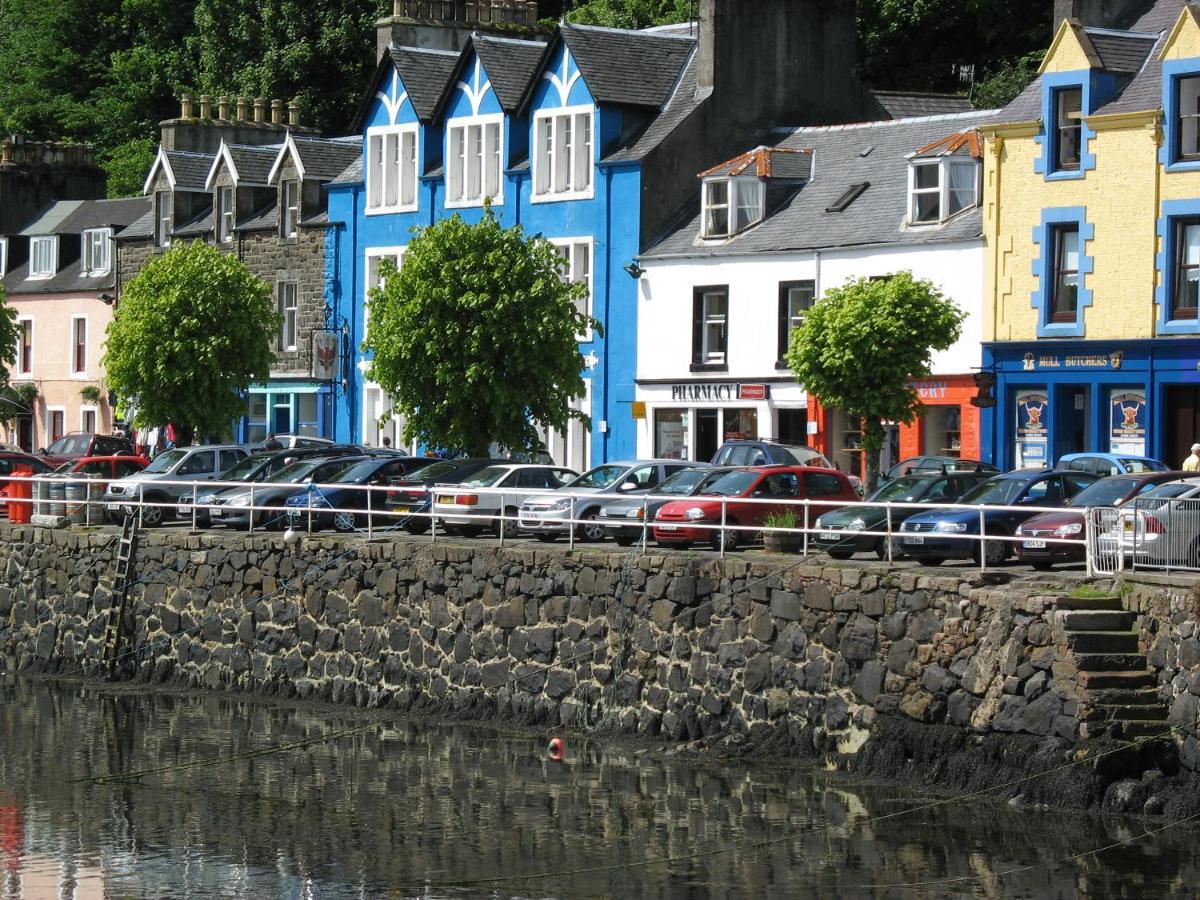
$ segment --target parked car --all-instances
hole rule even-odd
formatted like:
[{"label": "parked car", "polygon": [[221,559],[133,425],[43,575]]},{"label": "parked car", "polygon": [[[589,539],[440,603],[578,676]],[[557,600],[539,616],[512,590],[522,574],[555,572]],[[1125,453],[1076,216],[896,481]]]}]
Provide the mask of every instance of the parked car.
[{"label": "parked car", "polygon": [[627,460],[608,463],[595,467],[561,488],[573,496],[541,496],[528,499],[519,507],[519,529],[533,533],[539,540],[550,542],[569,533],[569,519],[577,520],[576,535],[579,540],[602,541],[606,535],[606,528],[598,521],[601,507],[612,497],[592,495],[615,494],[628,495],[650,493],[676,472],[691,468],[708,468],[708,464],[674,460]]},{"label": "parked car", "polygon": [[[490,465],[457,484],[463,490],[444,494],[434,493],[433,511],[440,528],[466,535],[477,534],[485,529],[499,533],[503,526],[504,537],[515,537],[518,532],[518,509],[526,499],[561,487],[578,477],[578,473],[566,468],[536,464]],[[469,489],[489,489],[488,492],[472,493]],[[499,517],[502,511],[505,517],[502,524]],[[492,489],[503,493],[491,493]]]},{"label": "parked car", "polygon": [[103,496],[109,517],[122,516],[137,512],[136,503],[140,498],[147,503],[141,510],[141,520],[144,525],[152,527],[162,524],[168,513],[176,516],[178,499],[192,488],[186,482],[212,481],[250,453],[245,447],[238,445],[198,445],[162,451],[144,470],[111,483]]},{"label": "parked car", "polygon": [[734,469],[727,467],[685,469],[677,472],[652,491],[650,497],[622,498],[608,501],[600,508],[600,520],[603,528],[622,546],[630,546],[641,539],[645,524],[652,523],[658,511],[675,497],[692,496],[702,493],[709,485]]},{"label": "parked car", "polygon": [[117,456],[83,457],[77,460],[66,462],[53,471],[52,475],[67,478],[85,478],[94,479],[99,483],[101,490],[105,490],[111,481],[133,475],[145,469],[149,464],[149,459],[139,455],[131,456],[121,455]]},{"label": "parked car", "polygon": [[[854,553],[874,551],[880,559],[888,559],[887,537],[873,535],[842,536],[844,531],[869,531],[886,532],[889,528],[889,515],[887,507],[848,507],[821,516],[813,526],[819,532],[810,538],[809,547],[827,552],[834,559],[849,559]],[[947,472],[928,470],[919,470],[887,482],[865,499],[870,503],[920,504],[928,506],[958,502],[960,497],[993,475],[983,472]],[[903,521],[922,510],[902,506],[892,509],[890,527],[894,533]],[[893,552],[901,549],[894,542]]]},{"label": "parked car", "polygon": [[342,472],[367,457],[345,456],[326,457],[317,456],[290,463],[262,480],[250,482],[243,486],[224,488],[205,500],[212,524],[234,528],[249,527],[284,528],[287,518],[286,511],[269,507],[281,507],[288,498],[310,484],[321,484],[335,481]]},{"label": "parked car", "polygon": [[[817,467],[841,471],[838,467],[820,452],[803,444],[795,444],[762,439],[750,440],[738,439],[725,441],[711,460],[713,465],[742,467],[774,465]],[[847,473],[852,484],[861,494],[862,486],[861,480],[856,474]]]},{"label": "parked car", "polygon": [[[697,496],[668,502],[656,514],[653,531],[655,540],[662,545],[689,545],[695,543],[709,543],[716,549],[732,550],[755,539],[754,533],[744,530],[720,530],[720,524],[741,528],[763,526],[767,516],[791,509],[795,511],[797,527],[808,527],[807,523],[860,498],[846,473],[823,468],[790,466],[768,466],[742,469],[730,472],[715,481]],[[795,501],[807,500],[820,501],[806,508]],[[778,501],[773,503],[753,502],[762,500]]]},{"label": "parked car", "polygon": [[[254,451],[223,472],[214,480],[220,482],[262,482],[292,463],[319,457],[340,456],[368,456],[372,452],[357,445],[336,444],[274,451]],[[211,503],[216,494],[227,488],[202,489],[199,498],[200,508],[194,512],[197,526],[206,527],[209,523],[209,513],[205,506]],[[178,514],[180,518],[192,518],[193,492],[189,489],[179,497]]]},{"label": "parked car", "polygon": [[73,432],[58,438],[39,454],[52,467],[58,466],[70,460],[87,457],[104,456],[138,456],[137,451],[129,440],[121,436],[97,434],[93,432]]},{"label": "parked car", "polygon": [[1127,503],[1120,511],[1113,526],[1099,536],[1100,551],[1112,554],[1120,553],[1133,564],[1157,567],[1185,567],[1194,569],[1200,567],[1200,476],[1193,474],[1186,478],[1166,482]]},{"label": "parked car", "polygon": [[[1016,531],[1016,536],[1024,539],[1016,545],[1018,558],[1040,570],[1050,569],[1056,563],[1083,562],[1086,556],[1084,540],[1087,510],[1096,507],[1120,507],[1160,485],[1188,477],[1186,472],[1148,472],[1132,475],[1116,475],[1100,480],[1074,496],[1062,511],[1037,515],[1023,523]],[[1066,539],[1079,541],[1071,544],[1055,543],[1053,539]]]},{"label": "parked car", "polygon": [[1158,460],[1121,454],[1107,453],[1077,453],[1062,456],[1057,466],[1059,470],[1087,472],[1103,477],[1122,474],[1136,474],[1146,472],[1166,472],[1170,467]]},{"label": "parked car", "polygon": [[412,457],[382,454],[363,458],[344,469],[325,488],[310,484],[307,490],[296,492],[286,499],[288,523],[295,528],[309,528],[320,530],[330,527],[339,532],[351,532],[366,524],[374,524],[376,520],[389,526],[397,523],[387,506],[385,491],[368,491],[361,488],[389,485],[392,479],[401,476],[423,461]]},{"label": "parked car", "polygon": [[907,475],[929,473],[970,472],[992,474],[1000,474],[1000,469],[993,465],[978,460],[966,459],[948,456],[922,455],[904,459],[890,468],[881,480],[888,481]]},{"label": "parked car", "polygon": [[392,489],[387,492],[386,508],[398,517],[402,527],[410,534],[422,534],[430,529],[430,511],[432,504],[430,488],[438,484],[458,484],[489,467],[505,464],[509,461],[499,458],[465,458],[446,460],[421,457],[419,463],[391,480]]},{"label": "parked car", "polygon": [[[980,484],[960,498],[959,504],[984,508],[982,524],[987,535],[1012,538],[1019,526],[1045,508],[1061,507],[1065,502],[1098,480],[1097,476],[1089,473],[1048,470],[1023,470],[995,476]],[[902,523],[900,545],[905,554],[929,565],[937,565],[948,559],[979,559],[981,542],[985,548],[984,559],[988,565],[997,565],[1007,560],[1012,551],[1012,542],[971,540],[966,535],[980,535],[981,518],[979,509],[935,509],[912,516]]]},{"label": "parked car", "polygon": [[252,446],[252,453],[278,452],[278,450],[301,449],[313,449],[328,448],[334,446],[334,442],[328,439],[312,436],[289,434],[276,434],[273,439],[281,446],[277,448],[267,449],[264,441]]}]

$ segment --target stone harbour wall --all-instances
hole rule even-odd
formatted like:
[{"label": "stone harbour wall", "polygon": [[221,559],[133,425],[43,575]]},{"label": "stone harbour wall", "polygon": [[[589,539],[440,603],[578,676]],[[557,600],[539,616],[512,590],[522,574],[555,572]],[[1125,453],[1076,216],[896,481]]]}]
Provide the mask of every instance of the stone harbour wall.
[{"label": "stone harbour wall", "polygon": [[[978,583],[969,576],[820,565],[787,556],[644,555],[404,538],[314,537],[289,548],[280,537],[162,531],[142,535],[127,627],[133,639],[120,671],[124,678],[257,693],[647,738],[735,752],[769,752],[833,760],[850,769],[959,788],[1040,765],[1047,769],[1085,748],[1107,745],[1075,670],[1056,606],[1063,588],[1048,582]],[[101,580],[113,567],[112,535],[1,525],[0,668],[60,675],[100,675],[110,600]],[[1099,776],[1074,805],[1097,805],[1116,779],[1154,767],[1135,753],[1122,771]],[[945,760],[964,753],[990,762],[953,774]],[[1141,629],[1169,628],[1148,598]],[[1194,598],[1173,632],[1182,635],[1195,615]]]}]

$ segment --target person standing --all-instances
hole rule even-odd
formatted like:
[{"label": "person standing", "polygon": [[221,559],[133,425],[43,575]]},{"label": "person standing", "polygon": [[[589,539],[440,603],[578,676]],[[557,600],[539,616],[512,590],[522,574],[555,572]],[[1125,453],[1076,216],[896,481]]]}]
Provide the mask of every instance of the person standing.
[{"label": "person standing", "polygon": [[1189,472],[1200,472],[1200,443],[1194,443],[1191,448],[1191,455],[1182,463],[1182,470]]},{"label": "person standing", "polygon": [[265,440],[261,446],[261,449],[265,451],[277,451],[283,449],[283,445],[278,441],[273,433],[268,433]]},{"label": "person standing", "polygon": [[382,449],[391,449],[391,438],[385,435],[382,439]]}]

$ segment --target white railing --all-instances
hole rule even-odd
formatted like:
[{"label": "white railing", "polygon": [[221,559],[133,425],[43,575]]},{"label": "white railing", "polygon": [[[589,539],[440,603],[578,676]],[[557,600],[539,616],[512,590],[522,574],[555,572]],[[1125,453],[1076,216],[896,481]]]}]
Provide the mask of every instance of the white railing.
[{"label": "white railing", "polygon": [[1094,555],[1101,563],[1117,570],[1147,570],[1189,572],[1200,572],[1200,499],[1137,497],[1121,509],[1093,513],[1096,549]]},{"label": "white railing", "polygon": [[[1041,551],[1038,564],[1052,562],[1044,554],[1056,548],[1073,561],[1086,563],[1089,573],[1110,571],[1128,556],[1106,537],[1122,513],[1078,510],[1083,526],[1067,533],[1039,534],[1036,538],[1014,533],[1011,523],[1045,513],[1063,513],[1062,507],[897,503],[769,497],[693,497],[647,493],[481,488],[458,485],[365,485],[134,479],[119,483],[131,489],[127,494],[100,493],[100,481],[67,476],[36,476],[27,479],[3,478],[0,482],[29,482],[31,498],[9,500],[10,504],[29,506],[37,524],[96,524],[127,511],[140,517],[144,526],[179,521],[195,529],[231,521],[244,530],[281,529],[310,532],[331,528],[373,536],[406,531],[436,540],[450,533],[491,532],[501,544],[518,536],[566,541],[571,549],[580,540],[613,535],[622,545],[688,546],[707,543],[723,556],[734,548],[765,542],[807,555],[830,550],[837,556],[873,550],[891,563],[905,555],[918,561],[939,562],[946,558],[973,559],[982,571],[1001,563],[1019,549],[1024,554]],[[1131,554],[1140,566],[1200,569],[1194,553],[1182,565],[1173,561],[1177,546],[1164,541],[1162,558],[1145,555],[1145,541]],[[965,513],[950,530],[915,530],[909,517],[935,509]],[[819,519],[824,513],[850,509],[881,519],[879,525],[836,529]],[[196,500],[233,487],[247,495],[241,505]],[[684,508],[684,518],[654,518],[650,507],[673,502]],[[623,501],[630,513],[624,518],[600,517],[595,512],[613,501]],[[1200,530],[1199,508],[1188,522],[1194,537]],[[346,498],[336,507],[327,495],[334,490]],[[763,521],[767,512],[777,516],[769,525]],[[287,504],[287,496],[303,498]]]}]

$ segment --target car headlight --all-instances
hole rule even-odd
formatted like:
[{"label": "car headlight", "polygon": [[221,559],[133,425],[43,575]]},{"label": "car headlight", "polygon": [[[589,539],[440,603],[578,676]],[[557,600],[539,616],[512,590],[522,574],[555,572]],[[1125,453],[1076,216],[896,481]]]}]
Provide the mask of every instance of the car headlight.
[{"label": "car headlight", "polygon": [[935,531],[942,533],[963,533],[967,531],[968,527],[967,523],[951,522],[940,522],[935,526]]},{"label": "car headlight", "polygon": [[215,499],[215,494],[209,493],[208,494],[200,495],[196,501],[198,504],[205,505],[213,504]]},{"label": "car headlight", "polygon": [[232,507],[243,508],[249,506],[249,496],[245,494],[231,496],[225,505]]},{"label": "car headlight", "polygon": [[559,499],[553,504],[552,509],[557,511],[568,510],[571,505],[571,501],[568,499]]},{"label": "car headlight", "polygon": [[628,518],[632,518],[640,520],[644,517],[644,508],[635,508],[627,511],[626,516]]},{"label": "car headlight", "polygon": [[1063,525],[1056,529],[1055,534],[1061,537],[1066,537],[1079,534],[1083,529],[1082,523],[1072,523],[1070,524]]},{"label": "car headlight", "polygon": [[855,531],[859,531],[866,530],[867,526],[865,520],[860,517],[852,520],[847,526],[848,530]]},{"label": "car headlight", "polygon": [[706,518],[706,514],[704,510],[700,508],[689,508],[684,514],[684,518],[690,521],[698,521]]}]

